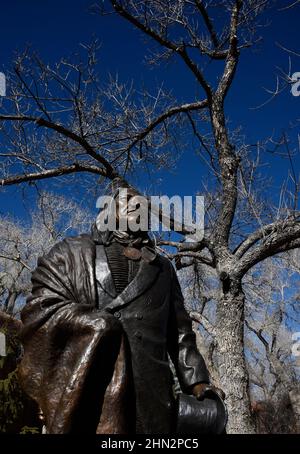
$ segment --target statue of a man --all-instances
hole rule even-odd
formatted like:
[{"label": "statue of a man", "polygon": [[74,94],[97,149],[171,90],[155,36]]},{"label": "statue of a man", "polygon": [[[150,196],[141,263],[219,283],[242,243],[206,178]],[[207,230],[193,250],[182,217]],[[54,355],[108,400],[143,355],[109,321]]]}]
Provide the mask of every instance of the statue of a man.
[{"label": "statue of a man", "polygon": [[[183,392],[200,398],[213,387],[209,385],[209,377],[203,358],[197,349],[191,321],[184,307],[183,298],[176,274],[170,261],[157,253],[147,233],[140,231],[101,230],[95,222],[90,235],[68,238],[55,245],[48,254],[38,260],[38,265],[32,276],[32,292],[22,312],[24,356],[20,366],[20,378],[25,391],[38,403],[44,416],[47,433],[167,434],[174,431],[176,409],[173,390],[173,376],[170,369],[169,356],[173,363]],[[118,197],[120,188],[113,194],[117,204],[117,222],[123,215],[129,220],[134,214],[134,208],[130,208],[130,198],[137,194],[131,188],[127,189],[128,198]]]}]

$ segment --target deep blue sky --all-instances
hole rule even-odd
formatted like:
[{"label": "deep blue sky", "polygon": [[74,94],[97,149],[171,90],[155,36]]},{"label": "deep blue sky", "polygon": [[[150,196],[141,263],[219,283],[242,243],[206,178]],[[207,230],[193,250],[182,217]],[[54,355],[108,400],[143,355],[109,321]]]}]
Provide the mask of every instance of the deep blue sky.
[{"label": "deep blue sky", "polygon": [[[22,50],[28,42],[46,61],[53,62],[76,51],[80,42],[89,42],[94,35],[103,43],[99,57],[99,72],[105,77],[108,72],[113,74],[118,72],[120,79],[142,81],[151,88],[157,83],[164,81],[166,87],[172,89],[178,98],[186,102],[193,99],[196,88],[195,82],[182,65],[173,63],[166,68],[151,70],[143,61],[145,46],[139,33],[124,20],[115,16],[101,17],[91,14],[88,10],[91,0],[60,1],[56,0],[1,0],[0,52],[0,70],[5,72],[15,51]],[[276,132],[275,136],[288,129],[290,122],[300,118],[300,97],[296,98],[287,90],[271,103],[258,110],[250,110],[251,107],[261,104],[268,98],[262,87],[273,88],[275,84],[276,67],[288,68],[288,55],[276,46],[276,41],[293,50],[300,52],[299,33],[300,6],[285,12],[274,12],[268,18],[270,25],[262,30],[263,40],[256,51],[245,51],[242,56],[237,76],[226,105],[226,111],[234,126],[242,125],[244,133],[248,136],[247,142],[252,143],[265,138]],[[199,188],[199,180],[203,174],[199,158],[191,157],[180,162],[180,186],[178,175],[163,174],[162,189],[171,194],[181,193],[192,194]],[[0,210],[22,215],[20,188],[11,188],[0,195]],[[275,193],[285,175],[289,164],[281,159],[269,157],[272,161],[271,166],[265,170],[274,176]],[[300,58],[292,55],[292,72],[300,71]],[[300,172],[300,154],[294,161],[295,168]],[[294,127],[292,135],[296,137],[298,130]]]}]

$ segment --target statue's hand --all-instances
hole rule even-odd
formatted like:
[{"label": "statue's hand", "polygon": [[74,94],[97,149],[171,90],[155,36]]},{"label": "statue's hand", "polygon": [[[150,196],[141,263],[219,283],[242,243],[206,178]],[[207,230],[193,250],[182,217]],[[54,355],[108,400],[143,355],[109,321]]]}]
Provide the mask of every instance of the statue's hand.
[{"label": "statue's hand", "polygon": [[203,399],[211,393],[217,394],[223,401],[225,398],[225,394],[221,389],[214,386],[215,385],[211,385],[204,383],[199,383],[195,385],[194,386],[192,390],[193,395],[199,400]]}]

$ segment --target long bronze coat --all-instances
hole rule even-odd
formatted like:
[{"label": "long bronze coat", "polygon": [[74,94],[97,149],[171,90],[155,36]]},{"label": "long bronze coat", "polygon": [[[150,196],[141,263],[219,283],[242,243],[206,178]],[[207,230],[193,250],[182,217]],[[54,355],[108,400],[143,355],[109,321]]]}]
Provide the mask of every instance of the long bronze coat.
[{"label": "long bronze coat", "polygon": [[[193,384],[208,380],[208,373],[203,359],[197,349],[190,318],[184,308],[182,295],[176,274],[170,261],[159,254],[151,264],[142,259],[137,274],[121,294],[116,295],[104,248],[97,246],[97,262],[95,241],[88,234],[79,237],[68,238],[54,246],[48,255],[38,260],[38,265],[32,277],[32,292],[22,313],[24,356],[20,366],[20,376],[25,391],[38,402],[44,414],[48,433],[101,432],[105,431],[106,418],[117,427],[107,429],[110,433],[136,431],[148,434],[169,433],[172,429],[174,410],[172,387],[172,375],[169,367],[168,352],[173,362],[183,391],[188,392]],[[100,283],[96,282],[96,262],[98,267],[97,276],[101,276]],[[102,429],[99,429],[99,421],[102,417]],[[127,420],[127,429],[123,427]]]}]

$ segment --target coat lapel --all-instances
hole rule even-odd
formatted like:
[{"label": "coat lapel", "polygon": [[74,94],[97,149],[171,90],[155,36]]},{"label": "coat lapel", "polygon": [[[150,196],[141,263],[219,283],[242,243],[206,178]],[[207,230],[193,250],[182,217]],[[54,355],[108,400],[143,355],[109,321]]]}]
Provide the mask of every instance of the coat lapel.
[{"label": "coat lapel", "polygon": [[123,300],[123,305],[127,304],[142,294],[148,289],[149,289],[154,282],[160,270],[159,264],[157,259],[150,263],[141,258],[140,263],[139,269],[136,275],[133,279],[123,291],[119,296]]},{"label": "coat lapel", "polygon": [[114,299],[117,295],[117,294],[110,269],[108,263],[106,254],[105,249],[103,245],[96,245],[96,255],[95,270],[97,283],[106,293]]},{"label": "coat lapel", "polygon": [[136,275],[119,295],[117,295],[111,272],[108,263],[104,246],[100,245],[96,245],[96,277],[98,285],[112,298],[111,302],[105,305],[105,309],[111,310],[126,305],[146,291],[154,282],[160,270],[159,262],[158,258],[149,263],[141,258],[139,268]]}]

